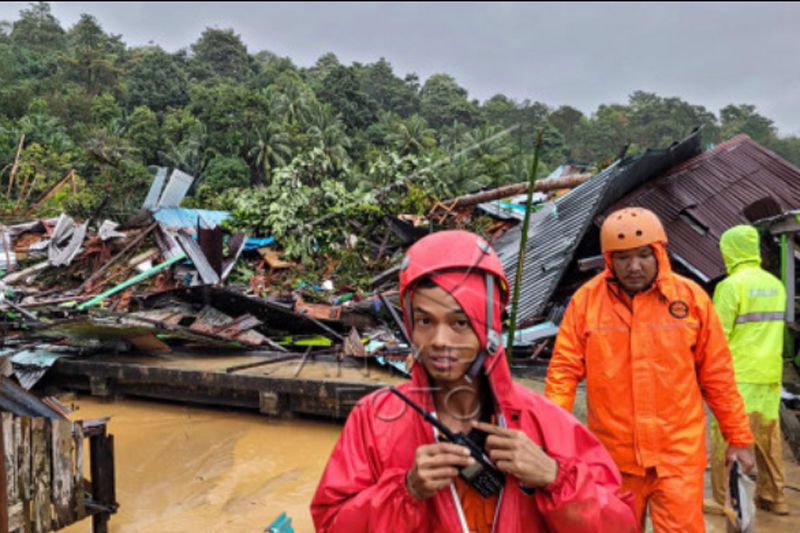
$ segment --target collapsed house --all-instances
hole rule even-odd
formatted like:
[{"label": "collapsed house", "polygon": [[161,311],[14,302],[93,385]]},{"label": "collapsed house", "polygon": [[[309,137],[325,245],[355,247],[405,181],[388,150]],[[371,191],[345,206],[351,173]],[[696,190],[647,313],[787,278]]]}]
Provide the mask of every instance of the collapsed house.
[{"label": "collapsed house", "polygon": [[[77,387],[98,394],[120,393],[251,407],[272,414],[288,411],[344,417],[352,400],[380,385],[407,376],[410,351],[396,304],[397,265],[380,272],[370,272],[373,290],[366,294],[326,281],[318,285],[305,282],[298,266],[282,257],[279,244],[270,236],[250,236],[225,230],[228,212],[181,207],[194,179],[181,171],[158,167],[140,213],[121,227],[110,220],[97,225],[76,222],[66,215],[0,228],[0,259],[10,272],[2,280],[10,294],[0,305],[7,310],[0,326],[15,334],[5,339],[0,355],[7,354],[18,381],[30,388],[43,378],[46,384]],[[670,146],[619,159],[596,174],[581,166],[564,166],[536,184],[535,207],[524,252],[518,323],[512,351],[514,369],[542,372],[570,294],[605,265],[599,254],[599,227],[607,213],[628,204],[651,208],[665,221],[674,266],[711,290],[724,271],[717,247],[720,233],[735,223],[760,220],[800,207],[800,170],[742,134],[703,153],[700,130]],[[379,257],[393,257],[398,263],[403,249],[434,229],[467,226],[479,218],[512,280],[518,261],[527,182],[440,202],[426,215],[386,214],[382,234],[364,236]],[[241,263],[251,272],[249,279],[231,282],[232,271]],[[306,381],[304,376],[323,365],[335,365]],[[781,253],[768,255],[777,271]],[[216,357],[212,373],[208,357]]]}]

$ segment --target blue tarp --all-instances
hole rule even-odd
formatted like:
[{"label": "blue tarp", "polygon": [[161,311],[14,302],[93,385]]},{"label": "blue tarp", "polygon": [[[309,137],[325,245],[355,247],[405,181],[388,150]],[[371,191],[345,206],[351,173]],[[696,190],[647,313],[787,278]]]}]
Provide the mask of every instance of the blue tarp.
[{"label": "blue tarp", "polygon": [[[161,208],[153,213],[153,217],[167,228],[180,228],[195,229],[199,226],[205,229],[212,229],[220,224],[230,217],[230,213],[226,211],[182,208]],[[245,244],[244,251],[251,251],[274,243],[274,237],[248,237]],[[191,236],[196,239],[196,235]]]},{"label": "blue tarp", "polygon": [[271,244],[275,241],[273,237],[265,237],[261,238],[255,237],[248,237],[245,244],[244,251],[251,251]]},{"label": "blue tarp", "polygon": [[199,226],[206,229],[212,229],[218,226],[230,216],[229,212],[225,211],[172,207],[170,208],[160,208],[153,213],[153,217],[160,223],[169,228],[188,228],[195,229]]}]

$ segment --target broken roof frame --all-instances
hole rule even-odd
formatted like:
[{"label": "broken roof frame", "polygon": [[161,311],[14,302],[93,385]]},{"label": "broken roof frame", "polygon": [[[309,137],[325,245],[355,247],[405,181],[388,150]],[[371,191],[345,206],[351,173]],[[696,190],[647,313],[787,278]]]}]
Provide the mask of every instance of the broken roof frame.
[{"label": "broken roof frame", "polygon": [[[726,271],[719,249],[719,238],[726,229],[738,224],[750,224],[744,210],[768,199],[780,210],[796,209],[800,204],[800,169],[771,151],[761,146],[744,134],[740,134],[681,164],[675,166],[654,179],[631,191],[603,210],[605,215],[621,207],[636,206],[650,209],[660,218],[668,235],[670,256],[705,284],[726,275]],[[594,222],[601,222],[598,216]]]},{"label": "broken roof frame", "polygon": [[[649,149],[641,156],[618,160],[598,174],[532,214],[526,246],[518,318],[520,325],[529,324],[542,313],[571,261],[577,248],[596,215],[631,190],[680,163],[700,153],[700,129],[697,128],[685,138],[664,149]],[[493,243],[507,273],[513,273],[516,269],[521,231],[521,227],[517,226],[502,236]],[[514,277],[510,274],[511,284]]]}]

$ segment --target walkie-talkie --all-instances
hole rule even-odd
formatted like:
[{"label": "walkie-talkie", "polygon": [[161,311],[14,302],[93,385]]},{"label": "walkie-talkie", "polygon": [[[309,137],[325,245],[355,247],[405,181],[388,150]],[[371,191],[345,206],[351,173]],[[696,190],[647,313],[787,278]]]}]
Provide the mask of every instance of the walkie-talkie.
[{"label": "walkie-talkie", "polygon": [[500,492],[505,483],[504,473],[500,472],[480,447],[467,436],[462,433],[456,433],[447,428],[444,424],[397,389],[391,385],[390,391],[400,398],[420,414],[442,434],[449,441],[455,444],[467,447],[475,461],[473,465],[460,469],[459,474],[469,485],[473,487],[484,497],[490,497]]}]

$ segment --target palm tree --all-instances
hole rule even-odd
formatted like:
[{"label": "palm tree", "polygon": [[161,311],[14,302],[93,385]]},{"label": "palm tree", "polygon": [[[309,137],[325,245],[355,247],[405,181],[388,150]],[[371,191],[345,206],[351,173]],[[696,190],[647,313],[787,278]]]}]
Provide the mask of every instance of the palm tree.
[{"label": "palm tree", "polygon": [[311,145],[321,149],[325,155],[330,165],[330,170],[337,174],[346,168],[349,161],[349,156],[347,150],[352,144],[345,132],[344,126],[339,115],[336,114],[330,104],[317,102],[310,106],[304,116],[307,127],[306,133],[310,139]]},{"label": "palm tree", "polygon": [[434,130],[428,127],[424,118],[416,113],[404,121],[399,121],[395,122],[394,130],[387,135],[387,142],[397,150],[402,155],[417,155],[435,146],[436,143]]},{"label": "palm tree", "polygon": [[200,124],[188,137],[176,145],[169,142],[170,148],[169,152],[159,152],[159,156],[163,162],[188,174],[196,178],[194,186],[199,182],[205,169],[207,163],[210,158],[206,145],[206,136],[205,126]]},{"label": "palm tree", "polygon": [[256,167],[260,173],[261,181],[270,182],[275,168],[286,165],[293,155],[290,146],[290,136],[279,122],[269,121],[256,129],[254,144],[248,152],[248,157],[253,158]]},{"label": "palm tree", "polygon": [[440,139],[439,146],[445,150],[449,154],[456,154],[462,147],[463,138],[468,131],[468,127],[460,122],[455,122],[450,126],[443,128],[440,132]]},{"label": "palm tree", "polygon": [[285,74],[280,77],[276,82],[265,90],[271,109],[275,110],[289,125],[293,127],[299,122],[313,97],[308,88],[301,79],[291,75]]},{"label": "palm tree", "polygon": [[498,126],[482,126],[466,133],[463,138],[462,148],[470,150],[465,155],[476,161],[481,169],[481,174],[489,176],[493,185],[498,186],[511,180],[509,162],[513,155],[514,151],[508,143],[508,136],[497,136],[503,129]]}]

